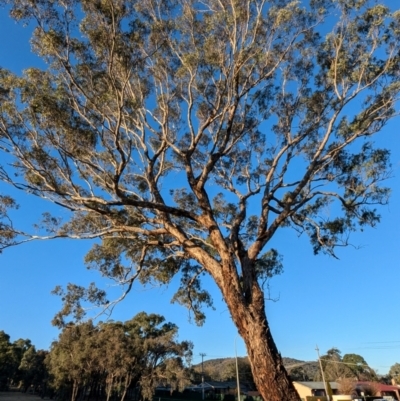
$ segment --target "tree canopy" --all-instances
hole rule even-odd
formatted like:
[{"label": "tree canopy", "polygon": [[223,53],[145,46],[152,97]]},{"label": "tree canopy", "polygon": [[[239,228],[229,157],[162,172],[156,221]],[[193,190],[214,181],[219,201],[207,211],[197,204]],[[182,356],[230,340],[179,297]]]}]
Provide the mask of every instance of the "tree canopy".
[{"label": "tree canopy", "polygon": [[142,312],[126,322],[101,322],[96,325],[91,321],[78,324],[71,323],[64,327],[57,340],[52,343],[50,351],[36,350],[29,340],[20,339],[11,343],[9,335],[0,330],[0,390],[7,390],[11,384],[26,392],[29,388],[43,396],[54,396],[63,401],[75,401],[79,394],[79,399],[111,399],[123,401],[128,393],[132,397],[143,400],[152,399],[156,387],[160,385],[168,386],[171,390],[182,390],[189,382],[191,361],[193,344],[189,341],[178,341],[178,326],[165,320],[163,316]]},{"label": "tree canopy", "polygon": [[[34,23],[33,50],[47,62],[47,69],[27,68],[22,77],[0,68],[0,148],[6,156],[0,168],[0,179],[33,196],[39,197],[71,212],[65,221],[47,212],[31,233],[14,225],[12,219],[17,202],[5,193],[0,196],[0,245],[2,249],[39,238],[73,238],[98,240],[86,256],[86,264],[123,286],[123,299],[134,281],[167,283],[178,273],[182,281],[173,300],[191,308],[198,323],[206,318],[201,306],[213,304],[209,292],[200,285],[203,274],[211,275],[220,290],[240,334],[244,337],[256,384],[263,395],[277,401],[298,399],[284,369],[266,319],[264,284],[282,269],[281,255],[269,243],[279,230],[289,227],[309,237],[315,254],[323,251],[335,257],[335,247],[348,245],[350,232],[377,224],[380,218],[377,206],[387,203],[390,190],[381,183],[390,175],[389,150],[377,148],[371,138],[395,115],[400,90],[399,71],[400,12],[369,0],[312,0],[305,2],[281,0],[164,0],[134,1],[116,0],[1,0],[11,6],[11,15],[17,20]],[[102,290],[93,285],[87,289],[71,284],[65,294],[60,288],[65,304],[55,323],[63,326],[67,315],[83,316],[82,298],[109,309],[113,305]]]},{"label": "tree canopy", "polygon": [[400,363],[396,363],[390,367],[389,374],[390,378],[394,380],[397,385],[400,381]]},{"label": "tree canopy", "polygon": [[[326,380],[337,381],[343,379],[352,379],[355,381],[373,381],[377,379],[376,372],[372,369],[361,355],[355,354],[346,354],[342,356],[340,350],[336,348],[332,348],[327,351],[326,355],[321,356],[321,362],[324,372]],[[321,380],[323,375],[319,371],[315,380]]]},{"label": "tree canopy", "polygon": [[54,388],[62,399],[76,400],[79,393],[89,393],[88,398],[104,396],[107,401],[113,396],[123,401],[128,390],[139,391],[140,399],[152,399],[156,386],[163,383],[170,386],[172,390],[181,389],[187,382],[187,370],[191,357],[192,343],[185,341],[177,342],[177,328],[174,324],[165,322],[162,316],[142,312],[126,322],[111,322],[94,325],[90,322],[66,326],[60,335],[59,340],[53,343],[47,361]]},{"label": "tree canopy", "polygon": [[26,339],[19,339],[11,343],[10,336],[3,331],[0,331],[0,390],[7,390],[11,384],[21,387],[25,392],[31,385],[35,388],[42,385],[47,376],[47,374],[44,362],[48,351],[38,350],[32,345],[30,340]]}]

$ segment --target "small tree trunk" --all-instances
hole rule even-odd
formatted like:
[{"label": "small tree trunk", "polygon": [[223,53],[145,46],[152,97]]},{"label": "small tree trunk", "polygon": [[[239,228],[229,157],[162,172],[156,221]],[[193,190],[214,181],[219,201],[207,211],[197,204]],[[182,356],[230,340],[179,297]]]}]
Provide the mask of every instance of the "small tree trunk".
[{"label": "small tree trunk", "polygon": [[110,399],[112,389],[114,380],[114,376],[112,376],[108,378],[106,388],[107,388],[107,392],[106,401],[109,401]]},{"label": "small tree trunk", "polygon": [[127,375],[125,377],[124,383],[124,387],[122,395],[120,401],[124,401],[126,394],[131,382],[131,374],[127,373]]},{"label": "small tree trunk", "polygon": [[76,399],[76,398],[78,391],[79,385],[78,387],[78,383],[75,379],[73,382],[73,385],[71,397],[71,401],[75,401]]}]

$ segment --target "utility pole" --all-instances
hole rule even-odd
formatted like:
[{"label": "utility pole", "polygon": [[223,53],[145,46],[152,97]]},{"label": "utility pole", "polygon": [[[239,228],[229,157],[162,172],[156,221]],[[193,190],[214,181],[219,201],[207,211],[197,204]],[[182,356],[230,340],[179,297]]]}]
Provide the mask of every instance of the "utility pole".
[{"label": "utility pole", "polygon": [[235,337],[235,350],[236,364],[236,368],[237,386],[237,391],[238,401],[241,401],[240,394],[240,389],[239,374],[238,365],[237,352],[236,341],[237,337]]},{"label": "utility pole", "polygon": [[200,353],[200,355],[202,358],[202,400],[204,400],[204,375],[203,358],[207,355],[204,353]]},{"label": "utility pole", "polygon": [[323,369],[322,364],[320,357],[319,350],[318,346],[316,346],[316,349],[318,357],[320,368],[324,385],[326,396],[328,401],[330,401],[330,394],[329,396],[327,386]]}]

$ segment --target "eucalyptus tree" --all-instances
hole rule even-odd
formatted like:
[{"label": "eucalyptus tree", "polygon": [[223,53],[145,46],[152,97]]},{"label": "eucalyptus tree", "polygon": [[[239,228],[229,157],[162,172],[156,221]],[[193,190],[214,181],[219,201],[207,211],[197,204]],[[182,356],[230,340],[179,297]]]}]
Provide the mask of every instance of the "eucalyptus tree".
[{"label": "eucalyptus tree", "polygon": [[2,330],[0,333],[0,390],[4,390],[8,389],[9,382],[13,379],[16,373],[18,367],[18,363],[15,359],[12,344],[10,341],[10,336]]},{"label": "eucalyptus tree", "polygon": [[2,330],[0,332],[0,389],[7,389],[10,384],[18,385],[23,378],[23,373],[19,368],[24,355],[33,347],[29,339],[19,339],[11,343],[10,340],[10,336]]},{"label": "eucalyptus tree", "polygon": [[191,361],[193,344],[188,341],[177,342],[178,328],[175,324],[165,321],[165,317],[155,314],[147,314],[143,312],[138,314],[132,319],[124,323],[129,337],[136,344],[140,344],[139,352],[141,356],[137,363],[140,373],[136,378],[138,384],[140,385],[141,393],[144,399],[152,399],[154,392],[156,386],[161,383],[168,385],[173,389],[183,390],[184,386],[190,384],[188,379],[189,373],[188,367]]},{"label": "eucalyptus tree", "polygon": [[[68,222],[47,214],[32,234],[11,223],[16,201],[6,194],[1,195],[1,243],[2,249],[38,238],[74,238],[99,240],[88,254],[86,263],[122,286],[124,299],[134,281],[167,283],[177,274],[182,278],[174,300],[190,308],[199,323],[206,318],[201,306],[213,303],[201,280],[205,273],[213,278],[246,345],[255,383],[265,400],[299,400],[287,374],[269,328],[265,307],[264,283],[273,275],[282,271],[281,256],[270,244],[277,232],[288,227],[308,235],[315,253],[324,252],[335,256],[335,247],[347,245],[349,232],[378,223],[377,205],[387,203],[389,190],[381,185],[389,173],[389,151],[374,147],[371,138],[394,116],[400,88],[399,61],[400,14],[370,0],[312,0],[308,1],[268,0],[55,0],[0,0],[10,5],[13,18],[36,24],[31,43],[35,52],[46,61],[46,69],[28,68],[22,77],[0,69],[0,147],[6,156],[0,170],[0,178],[20,190],[46,200],[71,212]],[[70,285],[58,323],[70,312],[82,316],[82,298],[106,307],[113,307],[101,289]]]},{"label": "eucalyptus tree", "polygon": [[400,364],[398,363],[396,363],[390,367],[389,373],[389,377],[397,384],[399,384],[400,382]]},{"label": "eucalyptus tree", "polygon": [[44,350],[36,350],[35,346],[32,345],[25,351],[21,359],[18,369],[20,373],[21,383],[25,391],[31,386],[35,387],[35,391],[41,385],[43,394],[43,392],[48,378],[47,369],[45,365],[45,360],[48,354],[48,352]]},{"label": "eucalyptus tree", "polygon": [[108,322],[95,325],[91,322],[67,325],[59,336],[59,340],[53,343],[47,361],[49,371],[52,376],[55,389],[59,392],[59,397],[63,399],[70,395],[71,401],[75,401],[79,393],[95,393],[97,384],[105,390],[104,396],[107,401],[116,396],[120,401],[124,400],[129,388],[134,387],[140,387],[142,399],[151,399],[154,394],[155,387],[164,380],[178,387],[179,383],[185,376],[187,369],[187,365],[191,358],[192,344],[186,341],[178,342],[177,337],[178,329],[176,325],[166,322],[162,316],[142,312],[126,322]]},{"label": "eucalyptus tree", "polygon": [[[326,380],[333,381],[346,377],[352,377],[352,372],[348,366],[342,363],[342,358],[340,350],[336,348],[330,348],[325,355],[321,356],[321,369],[323,370]],[[321,371],[318,371],[314,379],[318,381],[323,380],[322,373]]]},{"label": "eucalyptus tree", "polygon": [[355,354],[345,354],[342,359],[343,363],[347,365],[353,373],[354,377],[359,381],[377,381],[377,376],[376,372],[372,369],[361,355]]},{"label": "eucalyptus tree", "polygon": [[[374,370],[370,368],[365,360],[361,355],[355,354],[345,354],[342,358],[340,350],[336,348],[331,348],[325,355],[321,357],[322,367],[327,380],[335,381],[343,379],[351,379],[354,381],[376,381],[377,376]],[[314,380],[322,380],[322,375],[319,370]]]},{"label": "eucalyptus tree", "polygon": [[295,367],[289,371],[290,376],[293,381],[310,381],[310,378],[303,366],[297,366]]},{"label": "eucalyptus tree", "polygon": [[91,377],[95,374],[98,364],[95,342],[97,332],[97,328],[96,328],[91,321],[76,325],[71,324],[66,326],[59,336],[58,341],[53,342],[51,346],[50,352],[46,360],[47,367],[52,378],[52,385],[57,392],[60,399],[65,399],[68,395],[71,401],[75,401],[79,391],[91,382]]},{"label": "eucalyptus tree", "polygon": [[142,356],[143,348],[139,339],[128,335],[124,326],[122,323],[111,323],[99,324],[99,330],[96,341],[96,349],[93,351],[97,353],[97,362],[100,375],[104,376],[106,392],[106,401],[109,401],[110,397],[115,393],[119,393],[121,401],[125,398],[126,393],[133,380],[140,377],[142,367],[140,363]]}]

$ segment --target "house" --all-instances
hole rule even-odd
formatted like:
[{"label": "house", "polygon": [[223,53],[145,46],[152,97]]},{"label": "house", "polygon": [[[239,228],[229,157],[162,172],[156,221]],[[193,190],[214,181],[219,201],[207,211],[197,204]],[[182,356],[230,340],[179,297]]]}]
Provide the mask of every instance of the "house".
[{"label": "house", "polygon": [[[321,382],[310,382],[312,381],[304,382],[294,381],[293,384],[299,395],[302,401],[306,401],[308,396],[326,396],[324,382],[320,381]],[[334,382],[329,382],[333,394],[338,394],[338,383]]]},{"label": "house", "polygon": [[400,401],[400,387],[396,385],[390,385],[374,382],[368,382],[364,381],[364,382],[361,381],[356,383],[356,390],[358,395],[362,396],[361,392],[367,394],[369,389],[373,389],[377,396],[385,398],[389,400],[391,399]]},{"label": "house", "polygon": [[[197,392],[202,393],[204,388],[205,398],[215,399],[213,398],[220,398],[222,399],[224,395],[229,394],[237,394],[237,381],[222,381],[224,382],[216,381],[211,381],[202,383],[185,388],[186,391]],[[250,389],[247,383],[240,383],[240,393],[246,396]]]},{"label": "house", "polygon": [[[356,387],[355,390],[361,400],[364,395],[372,395],[372,391],[375,396],[384,398],[388,400],[395,400],[400,401],[400,387],[395,385],[390,385],[374,382],[355,382]],[[324,385],[324,382],[295,382],[293,383],[302,401],[307,401],[307,397],[314,396],[326,396]],[[329,382],[332,389],[333,395],[339,394],[339,384],[336,382]]]}]

